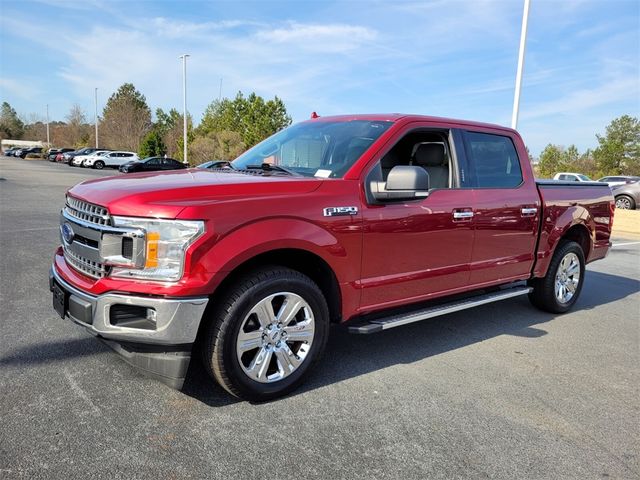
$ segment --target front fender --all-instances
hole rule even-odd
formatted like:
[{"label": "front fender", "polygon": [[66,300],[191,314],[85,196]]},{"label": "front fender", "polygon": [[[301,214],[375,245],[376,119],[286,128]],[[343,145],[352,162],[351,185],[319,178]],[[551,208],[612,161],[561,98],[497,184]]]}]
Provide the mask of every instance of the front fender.
[{"label": "front fender", "polygon": [[[270,251],[284,249],[295,249],[307,251],[318,256],[330,266],[340,284],[354,282],[358,277],[360,266],[360,240],[353,235],[355,232],[353,228],[339,228],[340,222],[334,222],[329,229],[307,220],[296,218],[273,218],[250,223],[237,228],[217,240],[213,246],[198,260],[199,266],[212,274],[209,290],[213,292],[226,276],[240,265],[256,256]],[[351,218],[345,218],[343,226],[351,222]]]}]

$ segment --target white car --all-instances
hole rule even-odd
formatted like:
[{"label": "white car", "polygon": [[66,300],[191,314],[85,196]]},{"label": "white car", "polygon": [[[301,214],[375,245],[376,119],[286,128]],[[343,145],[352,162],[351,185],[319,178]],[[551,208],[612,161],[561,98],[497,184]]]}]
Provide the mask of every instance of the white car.
[{"label": "white car", "polygon": [[560,172],[554,176],[553,180],[565,181],[580,182],[590,182],[594,181],[587,176],[582,174],[569,172]]},{"label": "white car", "polygon": [[112,150],[104,150],[100,151],[97,151],[88,155],[81,156],[83,157],[82,166],[85,167],[92,167],[93,169],[93,166],[96,160],[98,160],[102,159],[102,156],[112,152],[110,151]]},{"label": "white car", "polygon": [[85,162],[92,157],[110,152],[107,150],[101,150],[103,151],[98,150],[98,151],[85,155],[78,155],[73,158],[71,162],[72,167],[73,166],[87,166]]},{"label": "white car", "polygon": [[85,165],[97,169],[102,169],[106,167],[110,167],[117,168],[122,165],[131,161],[136,161],[140,159],[136,153],[127,151],[109,151],[89,163],[88,161]]}]

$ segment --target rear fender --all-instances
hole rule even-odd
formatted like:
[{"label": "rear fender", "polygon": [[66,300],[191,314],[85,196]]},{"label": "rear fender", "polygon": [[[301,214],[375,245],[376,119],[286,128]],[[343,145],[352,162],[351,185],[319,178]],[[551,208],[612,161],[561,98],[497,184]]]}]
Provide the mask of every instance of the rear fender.
[{"label": "rear fender", "polygon": [[545,213],[543,220],[538,247],[536,264],[534,268],[533,276],[540,278],[546,275],[552,256],[561,240],[566,237],[570,229],[576,227],[583,230],[582,231],[588,240],[588,247],[584,254],[587,260],[593,247],[595,239],[595,223],[593,218],[587,209],[581,206],[577,205],[568,207],[562,211],[563,207],[553,206],[549,207]]}]

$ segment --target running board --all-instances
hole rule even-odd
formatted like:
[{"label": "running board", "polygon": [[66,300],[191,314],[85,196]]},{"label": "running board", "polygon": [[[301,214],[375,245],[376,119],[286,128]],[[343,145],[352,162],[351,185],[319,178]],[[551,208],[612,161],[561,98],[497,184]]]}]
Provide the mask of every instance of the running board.
[{"label": "running board", "polygon": [[464,310],[478,306],[511,298],[530,293],[533,288],[527,287],[516,287],[508,289],[476,296],[470,298],[406,313],[393,315],[388,317],[380,318],[357,324],[348,327],[349,333],[360,334],[369,334],[408,324],[451,313]]}]

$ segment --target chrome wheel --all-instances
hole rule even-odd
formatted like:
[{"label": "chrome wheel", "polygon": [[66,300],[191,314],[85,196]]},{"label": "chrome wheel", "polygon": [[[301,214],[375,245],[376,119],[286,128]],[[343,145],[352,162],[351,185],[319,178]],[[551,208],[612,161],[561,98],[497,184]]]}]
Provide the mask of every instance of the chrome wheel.
[{"label": "chrome wheel", "polygon": [[555,280],[555,294],[558,301],[562,304],[568,303],[573,297],[579,285],[581,271],[579,258],[575,253],[570,252],[562,258],[557,270]]},{"label": "chrome wheel", "polygon": [[615,204],[616,208],[621,209],[631,209],[632,207],[631,199],[625,196],[621,196],[617,198],[616,197]]},{"label": "chrome wheel", "polygon": [[276,382],[289,376],[305,361],[314,339],[315,322],[311,307],[301,296],[290,292],[279,292],[260,300],[251,310],[241,324],[236,343],[237,358],[245,374],[253,380],[263,383]]}]

